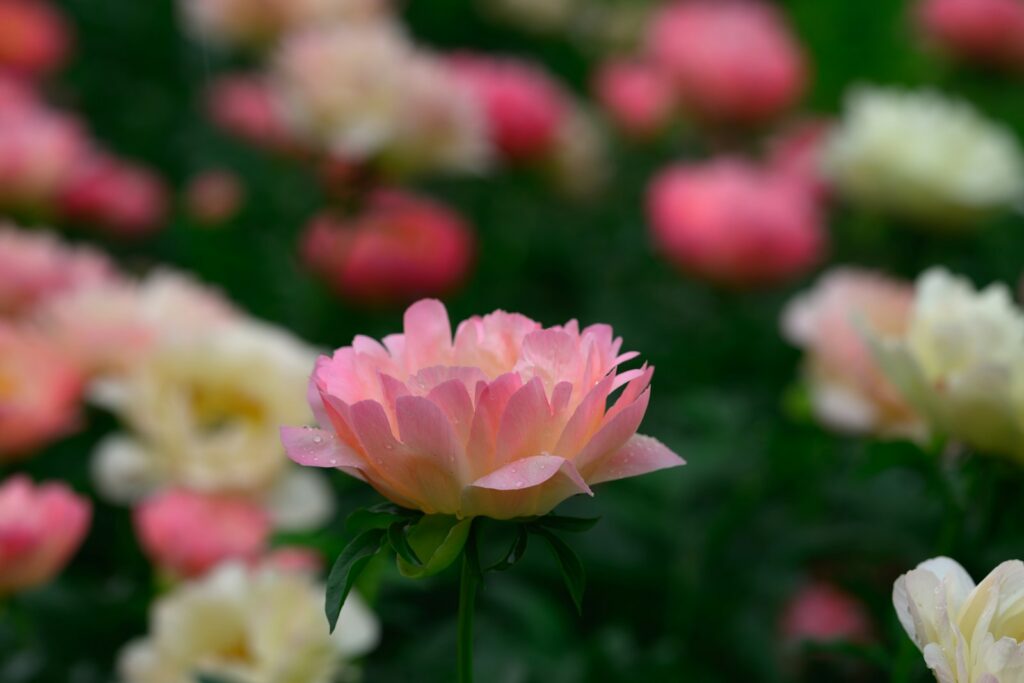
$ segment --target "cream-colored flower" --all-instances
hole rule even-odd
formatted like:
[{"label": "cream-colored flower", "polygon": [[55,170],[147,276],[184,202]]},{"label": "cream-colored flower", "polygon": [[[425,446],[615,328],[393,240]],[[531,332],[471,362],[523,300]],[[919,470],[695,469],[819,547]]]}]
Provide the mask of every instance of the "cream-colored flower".
[{"label": "cream-colored flower", "polygon": [[838,431],[859,434],[921,438],[926,430],[921,419],[882,372],[863,337],[863,329],[886,338],[898,338],[904,336],[909,320],[913,294],[910,284],[894,280],[872,272],[849,268],[840,268],[827,273],[812,290],[795,298],[784,310],[782,325],[785,337],[806,351],[805,378],[816,416],[824,424]]},{"label": "cream-colored flower", "polygon": [[978,292],[968,281],[934,267],[919,278],[909,325],[903,338],[887,339],[871,336],[872,344],[884,372],[902,391],[907,400],[922,413],[936,430],[981,451],[1024,458],[1024,315],[1014,306],[1010,289],[998,283]]},{"label": "cream-colored flower", "polygon": [[950,99],[938,93],[865,88],[854,91],[848,100],[846,114],[829,139],[824,152],[824,169],[839,189],[850,200],[918,222],[938,226],[961,226],[991,211],[1013,205],[1024,199],[1024,158],[1010,130],[986,119],[967,102]]},{"label": "cream-colored flower", "polygon": [[1021,683],[1024,679],[1024,563],[1017,561],[1003,562],[977,587],[962,566],[950,558],[940,557],[925,562],[895,581],[893,602],[901,624],[924,655],[926,663],[940,683]]},{"label": "cream-colored flower", "polygon": [[225,564],[200,580],[183,584],[156,602],[151,615],[151,631],[145,639],[131,643],[121,653],[118,667],[124,683],[194,683],[196,674],[204,674],[242,683],[330,683],[348,665],[348,661],[373,649],[379,640],[379,622],[357,595],[350,595],[343,608],[337,629],[330,635],[323,614],[324,589],[302,572],[284,572],[270,568],[250,569],[238,564]]},{"label": "cream-colored flower", "polygon": [[278,439],[278,426],[309,418],[305,405],[306,383],[316,355],[313,350],[287,333],[252,320],[240,319],[209,333],[162,340],[126,373],[96,384],[95,400],[116,414],[126,432],[101,443],[94,468],[102,491],[116,500],[131,500],[163,486],[173,485],[199,491],[265,494],[279,483],[289,465]]}]

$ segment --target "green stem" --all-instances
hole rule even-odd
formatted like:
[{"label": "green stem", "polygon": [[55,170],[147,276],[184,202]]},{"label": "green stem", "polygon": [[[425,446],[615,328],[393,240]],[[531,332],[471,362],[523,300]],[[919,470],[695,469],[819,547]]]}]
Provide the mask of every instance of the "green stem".
[{"label": "green stem", "polygon": [[480,582],[479,569],[476,563],[473,529],[463,551],[461,571],[460,590],[458,614],[458,640],[457,644],[458,676],[458,683],[473,683],[473,663],[472,659],[473,633],[473,620],[477,590]]}]

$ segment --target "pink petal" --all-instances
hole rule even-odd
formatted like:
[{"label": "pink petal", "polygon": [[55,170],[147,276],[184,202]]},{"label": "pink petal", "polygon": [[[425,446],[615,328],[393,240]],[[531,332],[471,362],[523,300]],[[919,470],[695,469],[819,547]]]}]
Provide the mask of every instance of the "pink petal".
[{"label": "pink petal", "polygon": [[438,462],[446,470],[458,476],[464,464],[465,456],[462,446],[447,417],[438,405],[425,398],[413,396],[405,396],[398,399],[396,406],[396,415],[401,439],[404,445],[421,455],[427,455]]},{"label": "pink petal", "polygon": [[548,455],[538,455],[512,462],[474,482],[464,491],[462,512],[464,516],[482,515],[498,519],[507,519],[547,514],[561,502],[574,495],[581,493],[589,495],[593,493],[570,462],[560,457]]},{"label": "pink petal", "polygon": [[566,425],[553,452],[566,457],[575,456],[594,432],[598,429],[601,419],[604,415],[607,398],[611,390],[613,378],[610,374],[602,380],[587,393]]},{"label": "pink petal", "polygon": [[425,299],[411,305],[404,314],[405,346],[405,360],[407,368],[423,367],[440,364],[442,354],[451,348],[452,342],[451,326],[445,307],[440,301],[433,299]]},{"label": "pink petal", "polygon": [[606,416],[601,427],[574,460],[575,465],[589,482],[595,464],[611,453],[623,447],[630,438],[634,436],[645,414],[649,401],[650,393],[649,388],[636,400],[621,409],[618,414],[611,417]]},{"label": "pink petal", "polygon": [[460,442],[464,444],[468,441],[473,420],[474,412],[473,402],[464,383],[456,378],[438,385],[431,390],[427,398],[439,406],[446,414],[457,434]]},{"label": "pink petal", "polygon": [[280,434],[282,443],[289,458],[298,464],[304,466],[326,468],[348,467],[362,470],[366,465],[361,456],[343,443],[333,434],[323,430],[304,427],[281,427]]},{"label": "pink petal", "polygon": [[553,328],[535,331],[524,337],[521,352],[523,361],[530,365],[538,366],[538,370],[545,375],[546,379],[553,380],[563,377],[572,366],[576,364],[578,346],[574,338],[564,331]]},{"label": "pink petal", "polygon": [[497,435],[496,448],[496,458],[498,466],[516,460],[540,454],[549,445],[550,435],[551,411],[545,394],[543,382],[539,378],[534,378],[523,386],[510,397],[503,413]]},{"label": "pink petal", "polygon": [[476,407],[466,451],[474,456],[475,460],[471,464],[474,472],[479,473],[489,472],[498,466],[494,458],[494,454],[501,417],[510,398],[521,387],[521,381],[517,373],[508,373],[499,377],[489,384],[482,382],[478,384]]},{"label": "pink petal", "polygon": [[630,379],[622,393],[612,407],[608,409],[606,416],[606,420],[616,415],[626,407],[634,403],[648,387],[654,372],[653,366],[645,366],[640,369],[640,374],[635,376]]},{"label": "pink petal", "polygon": [[604,482],[636,476],[663,469],[679,466],[687,464],[684,460],[656,439],[642,435],[634,435],[623,447],[600,460],[593,465],[593,470],[588,480],[592,486]]}]

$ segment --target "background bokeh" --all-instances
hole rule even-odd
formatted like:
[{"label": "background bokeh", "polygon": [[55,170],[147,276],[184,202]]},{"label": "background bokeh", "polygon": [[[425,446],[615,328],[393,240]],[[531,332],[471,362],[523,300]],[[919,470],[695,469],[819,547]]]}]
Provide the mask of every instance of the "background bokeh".
[{"label": "background bokeh", "polygon": [[[779,334],[779,310],[810,278],[776,288],[736,292],[685,278],[656,256],[645,227],[644,196],[651,175],[673,159],[705,157],[719,149],[707,139],[681,127],[653,144],[612,139],[612,178],[603,193],[585,200],[566,200],[530,173],[507,171],[483,177],[420,181],[419,188],[463,212],[480,238],[477,266],[465,288],[445,300],[454,320],[500,308],[524,313],[546,324],[607,322],[656,369],[652,404],[643,427],[688,459],[686,468],[602,486],[594,499],[569,501],[565,512],[602,518],[593,532],[573,539],[590,576],[581,618],[563,592],[553,559],[538,547],[514,571],[488,576],[478,604],[477,669],[490,683],[604,681],[925,681],[928,673],[892,613],[890,592],[895,577],[924,558],[948,553],[977,575],[1020,553],[1024,537],[1017,511],[1023,477],[1017,467],[1000,461],[968,462],[953,480],[935,456],[909,444],[833,436],[811,421],[795,384],[800,356]],[[358,333],[379,337],[400,327],[401,308],[369,310],[340,301],[301,267],[295,247],[302,228],[325,200],[308,170],[230,139],[207,122],[201,97],[210,78],[245,59],[211,50],[184,36],[172,0],[60,0],[78,35],[73,60],[50,84],[51,101],[82,113],[96,138],[118,153],[156,167],[175,189],[204,168],[230,168],[247,187],[242,213],[218,229],[203,229],[176,204],[166,231],[128,243],[94,236],[130,272],[168,263],[222,289],[239,306],[322,347],[340,347]],[[0,679],[6,683],[97,683],[110,681],[118,647],[146,630],[148,605],[158,587],[136,543],[127,510],[97,502],[93,530],[60,581],[21,596],[0,623]],[[834,116],[851,84],[931,85],[962,96],[1024,137],[1024,87],[1012,78],[950,65],[916,44],[903,1],[779,1],[809,53],[814,75],[804,110]],[[852,211],[834,211],[829,216],[830,261],[866,265],[909,278],[937,263],[981,281],[1018,282],[1024,250],[1024,218],[1006,215],[967,239],[900,229],[890,220]],[[365,681],[453,681],[457,571],[420,582],[401,581],[389,560],[377,562],[361,582],[384,624],[383,644],[365,661]],[[401,13],[414,36],[426,45],[507,53],[534,59],[583,96],[597,55],[560,35],[535,36],[490,18],[469,0],[410,0]],[[777,622],[783,607],[807,580],[827,578],[865,603],[875,624],[871,643],[800,648],[782,643]],[[16,468],[38,479],[65,479],[80,491],[90,491],[89,453],[113,420],[93,410],[86,429]],[[331,526],[295,539],[334,555],[340,550],[345,513],[377,500],[368,487],[339,475],[332,477],[340,507]],[[760,149],[754,136],[731,142],[740,149]]]}]

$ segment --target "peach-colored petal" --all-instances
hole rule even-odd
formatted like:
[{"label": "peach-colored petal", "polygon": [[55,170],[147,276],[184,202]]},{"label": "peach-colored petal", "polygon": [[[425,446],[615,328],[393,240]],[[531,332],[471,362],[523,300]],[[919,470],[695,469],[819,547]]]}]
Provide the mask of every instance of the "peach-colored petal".
[{"label": "peach-colored petal", "polygon": [[591,485],[636,476],[663,469],[684,465],[685,461],[659,441],[651,437],[637,434],[631,437],[624,446],[594,463],[590,475],[586,478]]},{"label": "peach-colored petal", "polygon": [[478,510],[480,514],[499,519],[543,515],[567,498],[580,493],[594,495],[570,461],[560,457],[543,454],[515,461],[475,481],[465,490],[466,506]]},{"label": "peach-colored petal", "polygon": [[650,395],[649,388],[635,401],[629,404],[613,417],[606,417],[601,427],[574,460],[577,467],[588,479],[597,463],[609,454],[623,447],[636,432],[646,411]]}]

